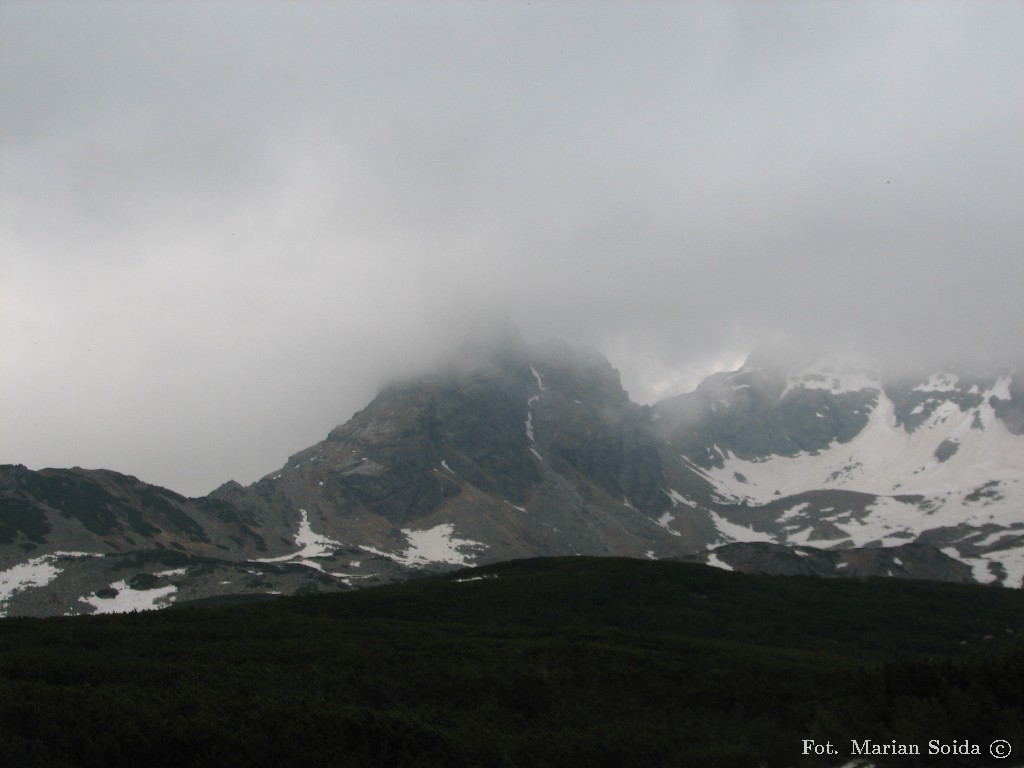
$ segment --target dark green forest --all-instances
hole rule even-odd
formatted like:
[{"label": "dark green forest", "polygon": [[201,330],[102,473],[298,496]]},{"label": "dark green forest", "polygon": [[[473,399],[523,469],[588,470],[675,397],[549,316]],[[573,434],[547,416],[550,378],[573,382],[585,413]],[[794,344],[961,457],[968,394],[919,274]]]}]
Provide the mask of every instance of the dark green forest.
[{"label": "dark green forest", "polygon": [[[513,562],[347,593],[303,596],[225,605],[182,606],[158,612],[44,619],[9,618],[0,621],[0,750],[4,765],[15,766],[527,766],[839,766],[849,760],[850,740],[919,743],[922,756],[871,759],[876,765],[1024,765],[1024,595],[1018,590],[889,579],[863,581],[745,575],[693,564],[606,558],[554,558]],[[978,743],[982,756],[926,755],[929,740]],[[802,755],[803,739],[836,745],[838,756]],[[1009,761],[990,758],[987,745],[998,737],[1014,746]]]}]

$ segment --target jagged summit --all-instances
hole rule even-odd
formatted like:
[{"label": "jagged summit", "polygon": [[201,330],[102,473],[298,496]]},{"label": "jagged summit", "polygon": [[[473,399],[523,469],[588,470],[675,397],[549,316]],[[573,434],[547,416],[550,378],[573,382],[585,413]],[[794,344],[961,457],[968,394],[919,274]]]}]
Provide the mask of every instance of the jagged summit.
[{"label": "jagged summit", "polygon": [[293,457],[283,469],[264,478],[262,495],[281,494],[293,505],[307,509],[332,537],[350,541],[372,529],[374,546],[385,550],[407,548],[408,530],[453,525],[472,541],[498,540],[486,546],[486,559],[504,559],[538,552],[629,552],[639,557],[656,545],[648,526],[674,550],[680,549],[676,539],[651,521],[672,503],[665,492],[660,455],[643,409],[630,402],[613,367],[596,353],[551,341],[529,350],[516,335],[503,333],[474,340],[471,364],[442,366],[435,372],[386,387],[369,406],[332,431],[325,441]]}]

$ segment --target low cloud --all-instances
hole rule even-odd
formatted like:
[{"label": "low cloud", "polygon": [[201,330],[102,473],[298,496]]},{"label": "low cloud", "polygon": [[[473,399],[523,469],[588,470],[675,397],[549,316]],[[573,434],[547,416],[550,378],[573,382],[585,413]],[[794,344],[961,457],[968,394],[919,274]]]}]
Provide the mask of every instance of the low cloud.
[{"label": "low cloud", "polygon": [[554,5],[264,4],[251,8],[155,4],[62,6],[10,3],[0,9],[2,92],[0,219],[2,288],[4,429],[0,461],[112,467],[188,493],[204,493],[228,478],[251,482],[364,406],[384,381],[435,361],[481,314],[511,317],[529,341],[557,336],[607,353],[634,399],[647,402],[690,388],[713,369],[736,367],[751,350],[783,337],[802,347],[854,349],[886,360],[1013,365],[1024,359],[1019,192],[1024,181],[1019,30],[1024,10],[1012,4],[836,4]]}]

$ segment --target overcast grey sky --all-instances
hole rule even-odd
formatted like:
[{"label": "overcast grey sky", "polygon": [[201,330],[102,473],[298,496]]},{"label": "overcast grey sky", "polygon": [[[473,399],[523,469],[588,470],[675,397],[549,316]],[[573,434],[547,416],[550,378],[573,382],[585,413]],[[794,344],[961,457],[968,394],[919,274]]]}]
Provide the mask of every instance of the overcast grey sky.
[{"label": "overcast grey sky", "polygon": [[187,494],[204,494],[227,479],[251,483],[367,404],[383,379],[427,360],[479,312],[504,312],[533,340],[551,335],[598,348],[619,368],[634,399],[645,402],[692,388],[700,374],[736,366],[754,346],[772,339],[867,350],[884,358],[1024,360],[1024,2],[939,2],[301,3],[0,3],[0,386],[0,463],[114,468]]}]

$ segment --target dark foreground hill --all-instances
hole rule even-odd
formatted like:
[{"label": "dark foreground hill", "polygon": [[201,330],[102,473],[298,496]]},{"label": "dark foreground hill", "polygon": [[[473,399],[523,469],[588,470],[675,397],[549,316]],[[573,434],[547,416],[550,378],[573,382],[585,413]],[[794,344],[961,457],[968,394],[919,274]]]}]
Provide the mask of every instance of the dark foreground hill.
[{"label": "dark foreground hill", "polygon": [[[0,740],[6,766],[633,766],[839,766],[851,760],[851,741],[920,746],[919,757],[871,756],[873,765],[1020,765],[1024,735],[1024,592],[987,587],[906,580],[830,580],[731,573],[697,564],[604,558],[561,558],[511,562],[359,591],[144,613],[40,619],[12,618],[0,623]],[[1016,751],[1009,761],[989,757],[989,743],[1006,738]],[[835,755],[804,754],[807,739],[834,745]],[[948,754],[928,755],[932,740]]]}]

